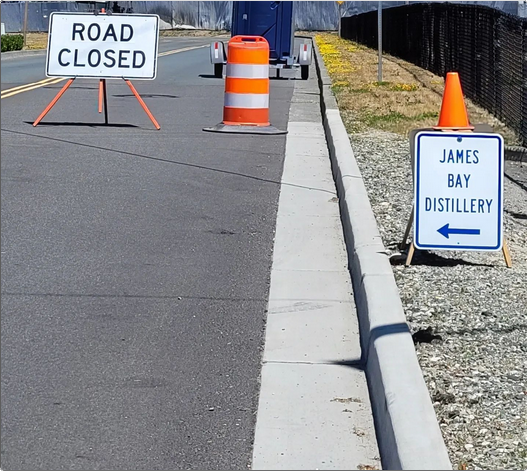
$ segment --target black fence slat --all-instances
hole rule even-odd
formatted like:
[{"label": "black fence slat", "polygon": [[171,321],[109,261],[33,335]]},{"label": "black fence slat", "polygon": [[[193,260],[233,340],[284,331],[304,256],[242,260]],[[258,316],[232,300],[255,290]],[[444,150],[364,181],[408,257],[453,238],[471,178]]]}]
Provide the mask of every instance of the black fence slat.
[{"label": "black fence slat", "polygon": [[[459,73],[465,95],[486,109],[514,130],[523,146],[527,145],[527,20],[492,8],[474,4],[431,3],[406,5],[385,9],[383,13],[383,48],[385,52],[408,61],[443,77],[451,70]],[[373,48],[377,48],[377,11],[369,12],[341,19],[341,36]]]}]

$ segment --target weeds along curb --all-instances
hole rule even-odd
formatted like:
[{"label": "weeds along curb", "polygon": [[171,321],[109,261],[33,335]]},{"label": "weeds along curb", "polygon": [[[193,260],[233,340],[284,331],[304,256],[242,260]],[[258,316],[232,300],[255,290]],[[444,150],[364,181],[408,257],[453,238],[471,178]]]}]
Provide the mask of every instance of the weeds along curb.
[{"label": "weeds along curb", "polygon": [[316,43],[313,40],[321,97],[322,116],[340,203],[340,209],[359,320],[362,352],[368,383],[382,465],[384,469],[399,470],[448,470],[452,468],[431,401],[419,364],[394,277],[353,151],[335,99],[331,91],[331,81]]}]

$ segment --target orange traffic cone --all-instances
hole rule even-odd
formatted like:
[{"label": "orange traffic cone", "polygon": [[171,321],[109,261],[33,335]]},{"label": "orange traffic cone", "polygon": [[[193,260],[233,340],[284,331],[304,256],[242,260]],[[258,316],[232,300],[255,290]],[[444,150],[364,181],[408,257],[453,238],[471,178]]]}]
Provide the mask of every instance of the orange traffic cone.
[{"label": "orange traffic cone", "polygon": [[448,72],[446,78],[445,87],[442,102],[438,125],[433,129],[446,130],[472,130],[475,128],[470,125],[464,100],[461,86],[459,76],[457,72]]}]

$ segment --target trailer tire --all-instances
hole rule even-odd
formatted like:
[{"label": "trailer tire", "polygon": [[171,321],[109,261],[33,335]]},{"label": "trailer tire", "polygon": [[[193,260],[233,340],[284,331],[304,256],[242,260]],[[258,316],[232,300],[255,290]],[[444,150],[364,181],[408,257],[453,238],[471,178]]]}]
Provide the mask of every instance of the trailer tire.
[{"label": "trailer tire", "polygon": [[214,66],[214,76],[217,78],[222,78],[223,74],[223,63],[215,63]]},{"label": "trailer tire", "polygon": [[309,77],[309,65],[301,65],[301,76],[302,80],[307,80]]}]

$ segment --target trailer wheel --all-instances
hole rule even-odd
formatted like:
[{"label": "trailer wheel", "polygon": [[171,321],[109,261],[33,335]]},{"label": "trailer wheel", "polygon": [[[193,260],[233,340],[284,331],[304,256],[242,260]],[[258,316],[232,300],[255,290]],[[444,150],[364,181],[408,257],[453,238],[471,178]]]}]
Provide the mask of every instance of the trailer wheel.
[{"label": "trailer wheel", "polygon": [[302,80],[307,80],[309,77],[309,65],[301,65],[301,76]]},{"label": "trailer wheel", "polygon": [[223,72],[223,63],[215,63],[214,66],[214,76],[217,78],[222,78]]}]

